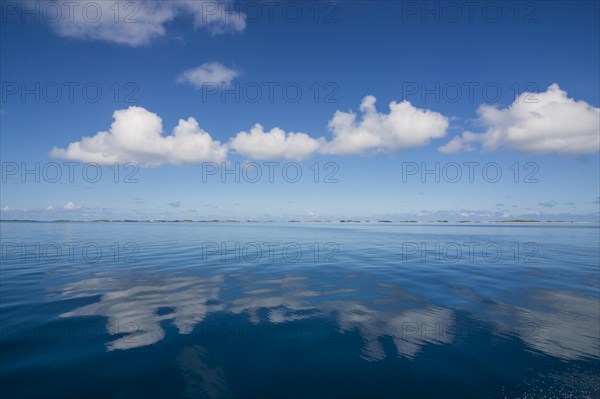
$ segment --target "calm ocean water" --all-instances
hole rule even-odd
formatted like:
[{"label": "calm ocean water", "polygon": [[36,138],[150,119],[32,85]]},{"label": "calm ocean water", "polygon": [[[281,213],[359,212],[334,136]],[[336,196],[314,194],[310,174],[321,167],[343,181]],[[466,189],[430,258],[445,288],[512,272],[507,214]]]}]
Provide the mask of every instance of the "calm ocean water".
[{"label": "calm ocean water", "polygon": [[178,397],[303,398],[331,397],[350,398],[597,398],[600,393],[600,312],[599,225],[474,225],[263,223],[16,223],[0,223],[2,258],[0,273],[0,394],[5,398],[174,398]]}]

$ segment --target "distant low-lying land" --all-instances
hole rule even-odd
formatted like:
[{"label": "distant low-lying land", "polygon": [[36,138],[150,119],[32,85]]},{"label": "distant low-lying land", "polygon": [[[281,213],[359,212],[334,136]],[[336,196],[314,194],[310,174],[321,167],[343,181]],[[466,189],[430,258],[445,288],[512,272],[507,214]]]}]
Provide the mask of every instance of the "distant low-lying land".
[{"label": "distant low-lying land", "polygon": [[[453,221],[443,220],[426,221],[408,220],[393,221],[391,220],[380,220],[376,221],[364,220],[343,219],[338,221],[324,220],[289,220],[287,223],[344,223],[350,224],[357,223],[387,223],[406,224],[410,223],[417,224],[463,224],[472,223],[476,224],[485,223],[491,224],[502,223],[559,223],[563,224],[570,223],[599,223],[600,221],[579,221],[557,220],[545,220],[547,221],[528,219],[498,220],[494,221],[464,220]],[[63,219],[47,221],[41,220],[19,219],[0,219],[0,222],[39,223],[286,223],[286,221],[260,220],[251,220],[221,219],[202,220],[180,219],[167,220],[167,219],[142,220],[120,219],[74,220]]]}]

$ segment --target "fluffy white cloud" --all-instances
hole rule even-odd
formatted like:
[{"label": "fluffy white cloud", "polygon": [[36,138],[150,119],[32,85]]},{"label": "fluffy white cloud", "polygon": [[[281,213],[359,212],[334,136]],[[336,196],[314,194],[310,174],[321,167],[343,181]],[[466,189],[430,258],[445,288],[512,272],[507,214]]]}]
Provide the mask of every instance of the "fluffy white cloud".
[{"label": "fluffy white cloud", "polygon": [[72,202],[68,202],[63,208],[65,210],[78,210],[82,208],[82,206],[81,205],[77,205]]},{"label": "fluffy white cloud", "polygon": [[69,211],[82,209],[82,206],[69,201],[62,207],[58,207],[51,205],[50,205],[45,209],[48,211],[56,211],[61,209],[64,210],[69,210]]},{"label": "fluffy white cloud", "polygon": [[479,134],[468,131],[456,137],[440,148],[441,152],[451,153],[459,151],[474,151],[479,144],[484,150],[495,150],[501,148],[508,148],[532,154],[554,153],[574,155],[599,152],[600,148],[600,108],[596,108],[584,101],[576,101],[568,96],[555,82],[543,93],[522,93],[509,107],[502,109],[488,105],[481,105],[478,110],[480,121],[487,129]]},{"label": "fluffy white cloud", "polygon": [[314,139],[304,133],[285,132],[277,126],[266,133],[260,124],[256,124],[251,128],[249,133],[245,131],[240,132],[233,138],[229,141],[229,147],[238,153],[253,159],[271,159],[282,158],[292,160],[301,160],[310,157],[324,142],[324,138]]},{"label": "fluffy white cloud", "polygon": [[177,83],[188,83],[193,85],[198,88],[205,84],[212,84],[229,86],[232,80],[238,76],[239,76],[239,72],[233,69],[231,69],[218,62],[208,62],[210,63],[205,63],[198,67],[186,70],[179,75],[177,79]]},{"label": "fluffy white cloud", "polygon": [[[380,113],[375,108],[376,97],[366,95],[360,106],[360,116],[353,112],[337,111],[327,124],[334,137],[329,141],[322,137],[315,138],[303,133],[287,132],[277,127],[267,131],[258,123],[248,131],[241,131],[224,145],[212,139],[210,135],[199,127],[195,119],[180,120],[171,135],[162,135],[162,120],[156,115],[139,106],[113,112],[114,121],[110,129],[69,144],[67,148],[52,148],[51,155],[56,157],[105,164],[133,161],[145,166],[156,166],[167,163],[223,162],[229,149],[243,156],[259,160],[274,159],[303,160],[316,153],[340,155],[369,154],[427,145],[432,139],[444,137],[448,128],[448,118],[434,111],[414,107],[410,102],[390,102],[388,114]],[[488,129],[483,133],[466,132],[439,148],[443,152],[471,151],[479,144],[485,149],[512,148],[531,153],[554,152],[576,154],[597,152],[600,144],[600,110],[582,101],[574,101],[554,83],[546,92],[538,94],[535,103],[527,102],[531,93],[525,93],[506,109],[483,105],[478,110],[482,122]],[[212,63],[184,72],[181,78],[194,84],[201,84],[208,81],[228,83],[236,76],[236,71],[230,70],[217,63]]]},{"label": "fluffy white cloud", "polygon": [[439,113],[414,107],[410,102],[406,101],[400,103],[394,102],[389,103],[390,112],[386,114],[377,112],[375,106],[376,98],[372,96],[366,96],[360,106],[361,116],[357,121],[357,113],[337,111],[329,122],[328,126],[333,135],[333,140],[322,147],[322,152],[341,155],[348,154],[363,154],[369,151],[389,151],[425,145],[432,139],[443,137],[448,127],[448,119]]},{"label": "fluffy white cloud", "polygon": [[334,136],[331,142],[322,137],[314,138],[304,133],[287,133],[278,127],[266,132],[260,124],[256,124],[249,132],[240,132],[228,143],[229,147],[238,153],[253,159],[272,159],[281,158],[293,160],[300,160],[308,158],[315,152],[339,155],[364,154],[370,151],[389,151],[425,145],[433,138],[444,137],[448,124],[448,119],[441,114],[428,110],[418,109],[406,101],[400,103],[390,102],[390,114],[378,113],[375,108],[375,97],[368,96],[363,99],[360,108],[362,114],[358,122],[356,113],[337,111],[329,122],[329,128]]},{"label": "fluffy white cloud", "polygon": [[172,135],[162,136],[162,119],[155,114],[141,107],[132,106],[127,109],[115,111],[113,115],[114,121],[108,131],[102,131],[91,137],[85,137],[78,141],[70,143],[66,149],[54,147],[51,152],[51,156],[88,162],[95,162],[101,164],[111,164],[117,162],[135,162],[145,166],[156,166],[166,163],[178,164],[183,163],[210,162],[222,162],[226,157],[227,149],[218,141],[214,141],[208,133],[201,129],[195,119],[190,117],[186,120],[180,119]]},{"label": "fluffy white cloud", "polygon": [[55,4],[52,9],[46,6],[48,10],[42,14],[48,15],[49,23],[59,36],[90,40],[98,40],[133,46],[146,45],[155,39],[166,35],[166,25],[179,16],[192,15],[194,22],[194,27],[206,29],[213,35],[244,30],[246,25],[246,18],[244,14],[235,10],[226,0],[187,0],[169,1],[165,0],[147,1],[84,1],[74,2],[70,5],[60,1],[50,1]]}]

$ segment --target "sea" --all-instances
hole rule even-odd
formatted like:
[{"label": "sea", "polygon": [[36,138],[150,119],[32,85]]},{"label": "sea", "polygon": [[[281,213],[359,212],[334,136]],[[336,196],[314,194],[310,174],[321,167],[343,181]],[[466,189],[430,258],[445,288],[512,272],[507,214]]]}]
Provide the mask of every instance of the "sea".
[{"label": "sea", "polygon": [[509,398],[599,398],[600,391],[600,225],[591,223],[313,223],[91,222],[1,222],[0,227],[0,397],[5,398]]}]

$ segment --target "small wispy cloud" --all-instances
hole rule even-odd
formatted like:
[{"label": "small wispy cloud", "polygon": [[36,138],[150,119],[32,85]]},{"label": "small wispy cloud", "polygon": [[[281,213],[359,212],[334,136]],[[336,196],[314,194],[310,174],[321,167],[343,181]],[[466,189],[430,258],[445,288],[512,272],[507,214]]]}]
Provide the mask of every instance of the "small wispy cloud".
[{"label": "small wispy cloud", "polygon": [[177,77],[177,83],[185,83],[190,84],[198,88],[207,85],[226,86],[224,87],[230,86],[233,79],[239,76],[240,72],[234,69],[226,67],[226,66],[218,62],[207,62],[198,67],[186,70]]}]

